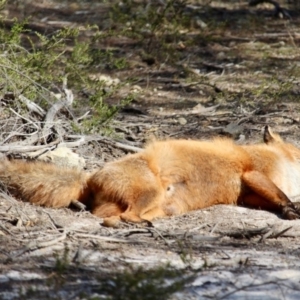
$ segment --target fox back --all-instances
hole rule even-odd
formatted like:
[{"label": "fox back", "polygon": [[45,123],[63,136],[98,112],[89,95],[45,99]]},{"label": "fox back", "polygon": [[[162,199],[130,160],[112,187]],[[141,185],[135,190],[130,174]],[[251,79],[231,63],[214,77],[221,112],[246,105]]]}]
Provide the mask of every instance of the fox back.
[{"label": "fox back", "polygon": [[[264,144],[240,146],[228,139],[216,139],[209,141],[176,140],[158,141],[152,143],[142,152],[108,164],[91,178],[95,199],[93,212],[97,215],[103,217],[118,215],[124,220],[139,221],[143,219],[150,220],[156,217],[175,215],[219,204],[241,204],[280,211],[285,207],[293,207],[288,197],[292,197],[299,193],[299,186],[300,172],[299,163],[300,151],[295,147],[282,141],[280,137],[272,133],[269,128],[265,129]],[[292,213],[286,218],[296,218],[297,214]]]}]

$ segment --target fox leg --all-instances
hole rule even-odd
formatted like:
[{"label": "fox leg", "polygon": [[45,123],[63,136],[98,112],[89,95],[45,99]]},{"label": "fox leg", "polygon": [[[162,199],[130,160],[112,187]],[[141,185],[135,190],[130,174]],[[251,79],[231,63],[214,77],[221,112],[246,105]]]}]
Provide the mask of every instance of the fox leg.
[{"label": "fox leg", "polygon": [[155,201],[154,202],[142,209],[141,209],[135,205],[129,205],[126,211],[120,215],[121,219],[126,222],[135,222],[133,223],[145,222],[149,225],[151,225],[150,221],[158,217],[162,217],[167,215],[164,212]]},{"label": "fox leg", "polygon": [[134,213],[129,211],[130,212],[125,212],[119,215],[120,216],[116,216],[104,217],[102,225],[103,225],[107,227],[118,227],[122,221],[125,222],[137,223],[141,223],[145,225],[146,226],[151,227],[153,226],[151,222],[145,219],[140,218],[137,214]]},{"label": "fox leg", "polygon": [[128,210],[126,211],[120,215],[121,220],[125,222],[139,223],[144,221],[145,220],[140,217],[139,216],[139,215],[134,212],[130,210]]},{"label": "fox leg", "polygon": [[163,209],[158,206],[155,206],[142,212],[141,215],[142,219],[150,221],[156,218],[163,217],[167,216]]},{"label": "fox leg", "polygon": [[96,216],[101,218],[105,218],[115,216],[119,216],[121,215],[123,211],[121,207],[117,204],[112,202],[108,202],[100,205],[95,206],[97,207],[92,208],[92,214]]},{"label": "fox leg", "polygon": [[146,222],[147,225],[150,226],[152,225],[150,221],[150,220],[142,218],[134,211],[130,205],[125,211],[117,204],[115,203],[108,203],[110,202],[102,204],[96,207],[92,210],[92,214],[97,215],[95,216],[103,218],[103,225],[109,227],[118,227],[121,221],[128,222],[137,223],[141,223]]},{"label": "fox leg", "polygon": [[239,204],[244,205],[250,207],[258,208],[263,210],[274,211],[279,211],[278,206],[271,202],[266,201],[263,197],[259,195],[254,193],[251,193],[244,196],[243,197]]},{"label": "fox leg", "polygon": [[132,204],[125,207],[118,203],[111,202],[107,202],[100,205],[96,205],[92,210],[92,214],[96,216],[104,219],[103,225],[109,227],[117,227],[121,221],[127,222],[138,223],[146,223],[147,226],[152,226],[150,221],[157,217],[162,217],[167,215],[164,212],[156,203],[152,203],[146,207],[141,209],[140,208],[141,205]]},{"label": "fox leg", "polygon": [[119,222],[121,221],[135,223],[142,223],[146,226],[151,227],[153,226],[151,222],[154,218],[167,216],[166,215],[162,209],[155,205],[151,208],[148,208],[141,212],[137,213],[134,208],[135,207],[130,206],[127,208],[125,212],[119,214],[119,216],[112,216],[104,219],[104,225],[106,226],[113,227],[117,227]]},{"label": "fox leg", "polygon": [[122,210],[119,205],[116,204],[116,203],[108,202],[97,206],[92,209],[92,214],[98,217],[103,218],[103,223],[101,224],[107,227],[118,227],[121,220],[120,215],[122,214]]},{"label": "fox leg", "polygon": [[266,209],[280,211],[285,219],[291,220],[300,218],[296,208],[287,196],[266,176],[262,173],[257,171],[251,171],[245,172],[242,176],[242,181],[254,194],[245,195],[242,200],[244,204],[254,207],[258,207]]},{"label": "fox leg", "polygon": [[106,227],[115,227],[115,228],[119,227],[121,220],[120,216],[113,216],[105,218],[104,217],[102,225]]}]

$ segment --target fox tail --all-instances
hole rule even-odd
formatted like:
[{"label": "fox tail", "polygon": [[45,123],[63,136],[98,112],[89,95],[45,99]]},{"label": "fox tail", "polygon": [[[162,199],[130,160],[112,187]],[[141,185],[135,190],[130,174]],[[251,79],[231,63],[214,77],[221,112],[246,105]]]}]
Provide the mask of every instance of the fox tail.
[{"label": "fox tail", "polygon": [[86,205],[89,197],[89,190],[87,186],[87,182],[89,175],[74,168],[68,168],[60,167],[50,163],[42,162],[30,162],[19,160],[0,159],[0,182],[4,188],[8,190],[13,195],[33,204],[57,208],[69,206],[72,202],[73,204],[80,202]]}]

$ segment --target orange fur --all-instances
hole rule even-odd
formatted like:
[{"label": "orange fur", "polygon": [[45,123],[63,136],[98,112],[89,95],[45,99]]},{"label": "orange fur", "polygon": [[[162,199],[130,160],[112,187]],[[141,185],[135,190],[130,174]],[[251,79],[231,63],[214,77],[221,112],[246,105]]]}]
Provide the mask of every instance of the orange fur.
[{"label": "orange fur", "polygon": [[218,204],[244,205],[256,208],[278,211],[287,219],[300,218],[297,209],[289,198],[300,194],[300,150],[292,145],[284,142],[266,126],[264,136],[264,144],[239,146],[229,139],[216,139],[209,141],[171,140],[154,142],[149,145],[140,153],[127,156],[114,162],[106,164],[104,168],[88,175],[72,169],[66,169],[39,162],[33,163],[28,163],[20,161],[6,161],[0,162],[0,180],[7,184],[14,193],[23,199],[39,205],[58,207],[68,206],[72,201],[77,200],[87,205],[94,215],[105,218],[105,224],[112,226],[116,225],[120,220],[133,222],[150,221],[154,218],[181,214],[189,211],[203,208]]},{"label": "orange fur", "polygon": [[18,160],[14,160],[10,161],[6,160],[0,160],[0,182],[7,186],[12,194],[34,204],[57,208],[69,206],[73,200],[77,200],[85,204],[89,198],[89,189],[86,182],[87,182],[88,175],[75,169],[61,168],[53,164],[44,162],[29,162]]}]

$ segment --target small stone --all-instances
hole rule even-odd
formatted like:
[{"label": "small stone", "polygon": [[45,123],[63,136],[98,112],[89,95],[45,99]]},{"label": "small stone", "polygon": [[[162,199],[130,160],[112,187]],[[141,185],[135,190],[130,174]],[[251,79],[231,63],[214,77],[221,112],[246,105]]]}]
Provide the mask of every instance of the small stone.
[{"label": "small stone", "polygon": [[139,91],[143,90],[142,89],[139,85],[134,85],[133,84],[132,89]]},{"label": "small stone", "polygon": [[179,118],[178,119],[178,123],[181,125],[186,125],[187,124],[187,120],[185,118],[181,117]]},{"label": "small stone", "polygon": [[225,52],[221,51],[223,52],[219,52],[216,57],[217,57],[217,59],[221,60],[225,58],[226,56]]},{"label": "small stone", "polygon": [[195,23],[196,27],[203,29],[206,29],[208,25],[203,21],[199,18],[196,18]]}]

